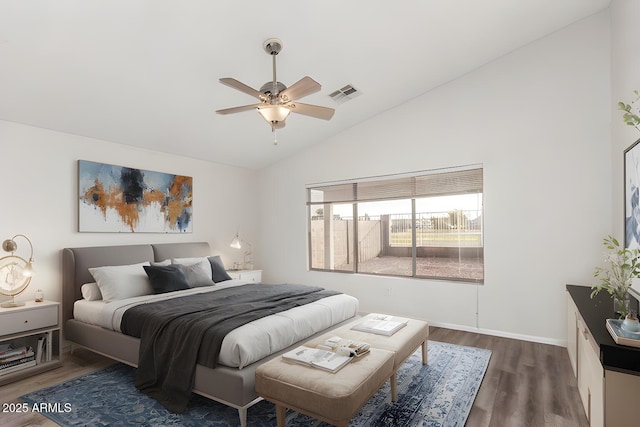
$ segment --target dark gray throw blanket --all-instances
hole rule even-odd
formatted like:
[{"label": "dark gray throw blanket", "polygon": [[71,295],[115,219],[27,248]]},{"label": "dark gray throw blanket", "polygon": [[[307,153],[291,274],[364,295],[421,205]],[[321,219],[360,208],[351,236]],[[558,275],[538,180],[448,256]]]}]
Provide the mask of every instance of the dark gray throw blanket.
[{"label": "dark gray throw blanket", "polygon": [[121,321],[121,332],[141,339],[136,380],[136,388],[157,400],[171,412],[185,412],[195,380],[195,368],[197,363],[215,369],[223,338],[228,333],[238,327],[257,319],[341,293],[320,288],[302,285],[282,285],[249,284],[241,286],[216,291],[139,305],[126,310]]}]

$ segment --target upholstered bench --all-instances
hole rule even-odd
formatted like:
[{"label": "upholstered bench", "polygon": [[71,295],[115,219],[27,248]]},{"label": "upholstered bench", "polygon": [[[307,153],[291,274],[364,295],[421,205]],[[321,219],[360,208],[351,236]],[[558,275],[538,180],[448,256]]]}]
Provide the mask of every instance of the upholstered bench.
[{"label": "upholstered bench", "polygon": [[358,357],[335,373],[286,361],[279,357],[271,360],[258,367],[255,374],[255,386],[257,394],[276,405],[277,423],[278,427],[284,427],[286,407],[337,426],[348,426],[349,421],[394,372],[394,352],[373,348],[368,354]]},{"label": "upholstered bench", "polygon": [[314,347],[325,342],[329,338],[333,336],[338,336],[344,339],[369,343],[372,348],[380,349],[395,352],[393,373],[391,380],[391,400],[395,402],[397,399],[397,380],[396,376],[398,368],[422,345],[422,365],[427,364],[427,343],[429,332],[429,327],[428,323],[424,321],[402,318],[407,321],[407,325],[390,336],[381,335],[359,331],[350,329],[355,325],[375,315],[367,315],[305,343],[306,346]]}]

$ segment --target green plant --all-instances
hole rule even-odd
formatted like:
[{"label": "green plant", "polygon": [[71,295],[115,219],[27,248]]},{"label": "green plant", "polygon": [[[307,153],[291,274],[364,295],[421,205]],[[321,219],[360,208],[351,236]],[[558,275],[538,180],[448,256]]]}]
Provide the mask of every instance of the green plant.
[{"label": "green plant", "polygon": [[639,91],[635,90],[633,91],[635,98],[629,104],[622,102],[618,102],[618,109],[624,111],[623,118],[624,121],[627,125],[635,127],[636,129],[640,131],[640,116],[637,114],[640,113],[640,109],[636,108],[634,113],[634,104],[640,100],[640,96]]},{"label": "green plant", "polygon": [[591,299],[602,290],[607,291],[612,297],[620,303],[620,314],[622,319],[628,314],[629,306],[623,302],[628,301],[628,291],[632,284],[632,279],[640,277],[640,250],[621,247],[617,239],[611,236],[607,236],[603,241],[603,245],[610,251],[605,254],[605,261],[606,267],[595,267],[594,276],[600,278],[600,285],[592,285]]}]

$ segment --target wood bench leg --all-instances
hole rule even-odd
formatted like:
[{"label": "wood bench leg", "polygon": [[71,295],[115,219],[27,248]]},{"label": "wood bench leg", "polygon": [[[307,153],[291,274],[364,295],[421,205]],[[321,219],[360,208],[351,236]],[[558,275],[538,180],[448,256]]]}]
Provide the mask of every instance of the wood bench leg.
[{"label": "wood bench leg", "polygon": [[392,403],[397,401],[397,372],[394,371],[390,378],[391,398]]},{"label": "wood bench leg", "polygon": [[277,426],[278,427],[285,427],[286,423],[286,407],[278,404],[276,406]]},{"label": "wood bench leg", "polygon": [[425,340],[422,344],[422,364],[425,365],[427,364],[427,340]]}]

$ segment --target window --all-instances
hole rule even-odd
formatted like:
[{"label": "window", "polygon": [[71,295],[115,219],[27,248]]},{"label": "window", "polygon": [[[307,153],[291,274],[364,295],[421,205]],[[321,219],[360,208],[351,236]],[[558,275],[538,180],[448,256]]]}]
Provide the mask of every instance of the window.
[{"label": "window", "polygon": [[484,278],[482,208],[483,184],[483,171],[480,165],[392,176],[361,179],[341,182],[309,185],[307,202],[309,218],[309,265],[312,270],[318,270],[454,280],[483,283]]}]

